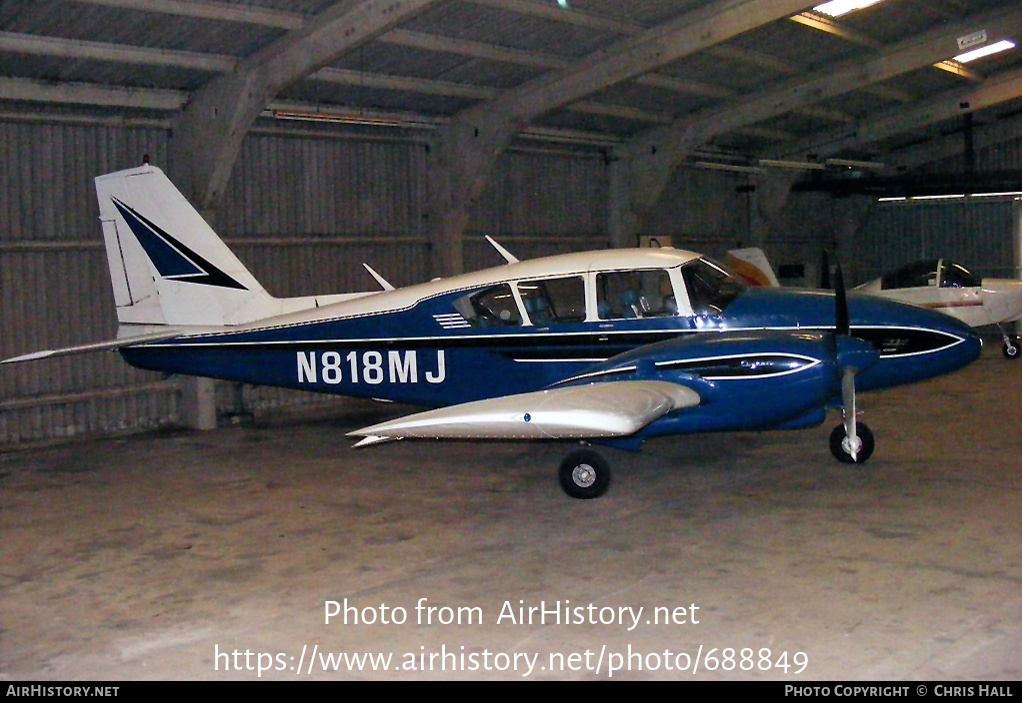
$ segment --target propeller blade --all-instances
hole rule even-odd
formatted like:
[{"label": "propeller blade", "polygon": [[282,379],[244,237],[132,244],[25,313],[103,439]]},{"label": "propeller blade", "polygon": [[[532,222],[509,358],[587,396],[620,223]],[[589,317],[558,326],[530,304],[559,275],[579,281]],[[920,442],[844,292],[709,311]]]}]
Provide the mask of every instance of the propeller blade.
[{"label": "propeller blade", "polygon": [[826,249],[821,249],[820,287],[822,289],[827,289],[831,288],[830,277],[830,267],[829,258]]},{"label": "propeller blade", "polygon": [[834,282],[835,298],[835,330],[837,334],[846,336],[850,334],[850,320],[847,299],[847,295],[844,283],[843,271],[839,263],[835,270]]}]

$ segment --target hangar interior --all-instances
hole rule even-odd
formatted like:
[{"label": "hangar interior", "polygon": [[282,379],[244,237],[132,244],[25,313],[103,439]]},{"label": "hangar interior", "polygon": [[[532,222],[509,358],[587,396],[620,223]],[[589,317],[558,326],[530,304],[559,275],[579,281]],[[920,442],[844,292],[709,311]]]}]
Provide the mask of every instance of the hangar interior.
[{"label": "hangar interior", "polygon": [[[733,247],[761,246],[787,284],[812,286],[821,277],[821,251],[840,261],[853,286],[913,259],[950,255],[981,276],[1018,278],[1022,262],[1022,46],[1022,7],[1013,0],[883,0],[846,13],[806,2],[728,0],[6,0],[0,4],[0,357],[112,338],[117,330],[92,178],[148,161],[164,169],[272,294],[291,296],[376,289],[363,261],[399,286],[504,263],[483,238],[490,235],[521,259],[568,251],[668,244],[721,258]],[[76,438],[136,436],[139,431],[180,427],[210,428],[243,414],[327,408],[341,417],[376,412],[359,403],[312,394],[172,377],[131,369],[114,353],[99,353],[0,368],[0,441],[10,487],[23,480],[23,447],[41,447],[56,467],[70,460]],[[411,517],[389,524],[374,511],[402,510],[368,495],[365,476],[347,475],[359,497],[317,507],[362,510],[379,534],[367,535],[351,578],[372,598],[373,551],[389,545],[457,563],[462,586],[479,574],[437,542],[419,547],[408,535],[432,529]],[[170,435],[185,473],[224,499],[281,484],[285,493],[308,484],[233,466],[201,477],[202,435]],[[947,577],[935,590],[967,592],[969,604],[997,595],[1017,615],[1018,558],[1004,566],[914,564]],[[871,566],[890,589],[898,585],[894,546],[904,539],[963,553],[968,547],[951,536],[926,537],[931,519],[914,513],[870,521],[866,528],[885,548]],[[766,496],[764,476],[734,478],[731,464],[708,479],[685,478],[686,486],[704,498],[722,486],[736,489],[694,511],[697,523],[710,528],[720,514],[735,515],[742,495]],[[967,659],[1019,637],[967,605],[942,636],[971,649]],[[861,495],[896,502],[862,477],[844,476],[811,507],[781,513],[793,522],[812,521]],[[856,661],[875,676],[965,674],[948,652],[929,660],[921,650],[908,657],[914,669],[859,653]],[[1007,493],[971,498],[1009,502],[1017,492],[1017,442],[1000,445],[994,480]],[[142,530],[162,571],[193,542],[151,525]],[[212,505],[184,509],[200,526],[243,524],[266,513]],[[163,633],[186,677],[195,676],[190,646],[203,638],[177,623]],[[413,492],[458,528],[477,529],[440,504],[453,491],[428,481]],[[0,674],[88,676],[65,663],[34,671],[8,657]],[[850,619],[828,634],[829,675],[840,671],[840,641],[860,627]],[[318,451],[336,451],[337,443],[272,418]],[[251,565],[230,562],[208,581],[241,584]],[[794,438],[746,441],[782,462]],[[606,529],[594,537],[597,546],[625,555],[633,547]],[[533,462],[542,449],[499,447],[498,460]],[[842,520],[825,517],[826,529],[810,552],[823,555]],[[860,565],[848,565],[837,591],[857,593]],[[993,662],[986,676],[1018,676],[1018,660]],[[101,444],[81,453],[98,467],[119,444]],[[914,463],[899,498],[916,493],[925,469]],[[572,508],[550,507],[560,520],[600,520]],[[624,525],[641,500],[616,506],[612,525]],[[785,473],[784,491],[825,490]],[[967,482],[958,465],[937,463],[947,482]],[[472,507],[508,529],[507,516],[490,504]],[[401,448],[372,461],[413,461],[414,451]],[[892,615],[880,628],[922,636]],[[766,511],[746,525],[749,530],[777,528]],[[963,585],[950,576],[956,569],[989,575]],[[517,553],[496,534],[487,534],[487,549]],[[712,466],[714,449],[697,439],[693,451]],[[737,572],[746,566],[738,543],[726,559]],[[963,54],[999,44],[1007,49],[974,59]],[[914,423],[906,399],[891,416]],[[812,566],[799,562],[787,565],[813,582]],[[539,573],[547,568],[531,551],[522,558]],[[68,511],[84,498],[65,485]],[[474,481],[472,472],[455,472],[455,487]],[[592,577],[580,571],[567,577],[572,588]],[[520,468],[514,484],[530,486],[533,476]],[[21,611],[4,629],[21,633]],[[652,485],[674,485],[654,469]],[[986,531],[971,522],[965,541]],[[116,625],[134,633],[135,615]],[[287,615],[265,614],[280,629]],[[904,397],[931,408],[925,394]],[[130,678],[128,666],[104,671]],[[245,446],[247,435],[221,435]],[[67,635],[58,622],[47,636]],[[792,501],[771,493],[764,503]],[[7,573],[6,589],[23,582]],[[139,638],[133,656],[149,651]],[[148,595],[129,596],[149,608]],[[701,588],[719,584],[721,570]]]}]

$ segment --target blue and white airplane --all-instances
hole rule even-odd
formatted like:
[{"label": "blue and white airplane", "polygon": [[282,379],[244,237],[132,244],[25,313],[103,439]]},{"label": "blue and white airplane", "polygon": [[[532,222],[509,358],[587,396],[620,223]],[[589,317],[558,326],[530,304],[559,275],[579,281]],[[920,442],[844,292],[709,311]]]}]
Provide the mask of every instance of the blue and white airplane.
[{"label": "blue and white airplane", "polygon": [[[384,290],[375,292],[279,299],[268,294],[159,169],[148,165],[95,179],[120,329],[117,340],[19,356],[4,363],[44,358],[56,354],[116,348],[133,366],[161,371],[424,405],[435,408],[350,432],[361,446],[406,438],[455,439],[559,439],[638,449],[644,441],[658,436],[713,431],[792,429],[822,424],[828,407],[841,407],[844,420],[831,433],[831,450],[841,462],[865,462],[875,449],[872,431],[857,419],[856,393],[928,379],[961,368],[980,355],[981,339],[965,324],[939,313],[874,297],[822,291],[749,288],[727,270],[697,253],[672,249],[608,250],[520,261],[494,243],[508,263],[492,269],[396,289],[370,269]],[[571,453],[560,466],[561,485],[570,496],[590,499],[605,493],[611,478],[606,459],[587,446]]]}]

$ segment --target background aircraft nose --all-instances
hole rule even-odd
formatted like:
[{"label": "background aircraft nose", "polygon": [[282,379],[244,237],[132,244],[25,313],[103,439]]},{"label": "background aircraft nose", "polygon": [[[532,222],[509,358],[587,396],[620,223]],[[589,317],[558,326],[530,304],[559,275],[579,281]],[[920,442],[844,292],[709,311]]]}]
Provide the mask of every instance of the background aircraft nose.
[{"label": "background aircraft nose", "polygon": [[984,305],[989,307],[991,318],[995,321],[1008,321],[1022,318],[1022,281],[1007,279],[984,279],[982,286],[984,301]]}]

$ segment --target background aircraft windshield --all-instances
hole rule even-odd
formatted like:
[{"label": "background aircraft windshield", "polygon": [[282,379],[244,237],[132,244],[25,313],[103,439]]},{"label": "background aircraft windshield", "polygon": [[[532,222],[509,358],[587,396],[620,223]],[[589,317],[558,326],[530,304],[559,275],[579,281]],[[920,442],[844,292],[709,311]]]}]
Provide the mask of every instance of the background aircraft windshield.
[{"label": "background aircraft windshield", "polygon": [[958,264],[944,260],[943,265],[940,287],[981,287],[981,281],[962,266]]},{"label": "background aircraft windshield", "polygon": [[932,259],[908,264],[882,277],[881,282],[881,289],[893,289],[929,287],[979,287],[982,282],[962,266],[945,259]]},{"label": "background aircraft windshield", "polygon": [[881,289],[894,289],[935,286],[937,282],[939,262],[937,259],[911,263],[883,276],[881,280]]}]

